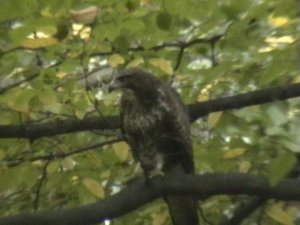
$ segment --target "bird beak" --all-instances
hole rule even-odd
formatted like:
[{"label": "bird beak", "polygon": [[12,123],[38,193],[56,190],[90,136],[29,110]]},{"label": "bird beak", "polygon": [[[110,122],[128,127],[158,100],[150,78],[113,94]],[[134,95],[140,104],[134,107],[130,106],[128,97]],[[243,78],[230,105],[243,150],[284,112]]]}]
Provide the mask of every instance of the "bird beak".
[{"label": "bird beak", "polygon": [[120,88],[121,84],[120,83],[116,78],[118,77],[118,73],[120,73],[116,70],[113,70],[113,71],[110,78],[108,82],[108,91],[109,93],[115,90],[116,89]]},{"label": "bird beak", "polygon": [[109,93],[117,89],[120,89],[122,86],[120,82],[115,79],[111,81],[108,87],[108,91]]}]

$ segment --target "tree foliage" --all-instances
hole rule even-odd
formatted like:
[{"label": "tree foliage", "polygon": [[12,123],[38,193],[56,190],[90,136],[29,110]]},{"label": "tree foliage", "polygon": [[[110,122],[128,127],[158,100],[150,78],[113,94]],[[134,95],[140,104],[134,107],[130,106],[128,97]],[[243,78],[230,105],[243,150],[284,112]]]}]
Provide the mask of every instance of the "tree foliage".
[{"label": "tree foliage", "polygon": [[[173,0],[91,0],[87,1],[73,0],[52,0],[47,2],[39,0],[2,0],[0,4],[0,154],[0,215],[6,216],[33,211],[73,208],[105,199],[107,201],[119,191],[129,189],[128,180],[142,173],[133,161],[129,148],[120,136],[118,114],[118,94],[108,94],[106,81],[113,69],[135,66],[144,68],[153,72],[161,79],[172,84],[189,108],[193,122],[192,129],[196,169],[200,173],[228,173],[239,172],[241,177],[251,174],[264,177],[269,187],[257,193],[252,185],[248,192],[220,191],[206,197],[204,188],[197,196],[201,201],[201,220],[216,224],[234,224],[229,218],[246,219],[244,224],[296,224],[300,209],[296,204],[266,199],[271,197],[283,200],[292,200],[266,192],[282,182],[285,177],[295,178],[299,175],[297,170],[299,147],[299,101],[290,98],[299,96],[299,60],[297,53],[299,35],[297,31],[298,13],[297,1],[258,0],[227,0],[223,1]],[[133,212],[126,210],[117,214],[107,213],[119,218],[113,220],[112,224],[165,224],[170,222],[164,203],[158,200]],[[246,207],[253,203],[252,209],[241,213],[240,206]],[[261,198],[252,199],[238,194],[256,195]],[[156,192],[146,200],[152,200],[159,196]],[[231,182],[232,191],[239,182]],[[212,188],[220,183],[212,182]],[[138,193],[132,201],[140,197]],[[259,208],[251,217],[251,212]],[[121,204],[117,209],[124,209]],[[165,187],[164,191],[173,189]]]}]

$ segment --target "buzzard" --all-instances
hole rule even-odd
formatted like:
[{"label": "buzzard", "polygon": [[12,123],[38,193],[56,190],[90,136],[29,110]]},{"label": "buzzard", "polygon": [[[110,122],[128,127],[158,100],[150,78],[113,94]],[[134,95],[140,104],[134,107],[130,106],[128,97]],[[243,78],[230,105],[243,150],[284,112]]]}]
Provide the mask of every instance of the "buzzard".
[{"label": "buzzard", "polygon": [[[119,73],[110,86],[110,90],[117,89],[122,89],[122,94],[120,106],[121,126],[123,134],[132,150],[133,156],[140,163],[147,180],[156,174],[189,174],[194,173],[194,167],[191,142],[190,137],[190,127],[189,118],[185,108],[179,97],[171,87],[163,83],[150,73],[138,68],[130,68],[124,70]],[[174,225],[198,225],[197,207],[196,203],[192,196],[173,196],[166,196],[165,199],[168,205],[172,220]]]}]

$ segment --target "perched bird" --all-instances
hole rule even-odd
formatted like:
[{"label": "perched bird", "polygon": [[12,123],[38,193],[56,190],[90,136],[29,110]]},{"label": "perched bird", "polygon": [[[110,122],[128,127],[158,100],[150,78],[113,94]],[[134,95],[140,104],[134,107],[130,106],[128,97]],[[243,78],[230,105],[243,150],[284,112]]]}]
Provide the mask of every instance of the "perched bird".
[{"label": "perched bird", "polygon": [[[150,73],[138,68],[131,68],[121,71],[110,85],[110,90],[118,89],[122,89],[122,94],[120,106],[121,126],[123,134],[131,149],[135,160],[139,161],[146,177],[148,179],[158,174],[190,174],[194,173],[194,166],[190,136],[190,128],[189,117],[183,104],[175,91],[168,85],[163,83]],[[186,195],[174,196],[169,195],[164,197],[168,205],[173,224],[176,225],[198,225],[197,205],[192,196]]]}]

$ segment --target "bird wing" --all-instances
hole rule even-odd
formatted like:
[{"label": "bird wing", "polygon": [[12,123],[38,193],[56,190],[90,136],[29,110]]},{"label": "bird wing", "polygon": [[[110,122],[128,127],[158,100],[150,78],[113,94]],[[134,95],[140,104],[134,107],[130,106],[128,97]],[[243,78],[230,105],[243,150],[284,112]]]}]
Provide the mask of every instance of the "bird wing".
[{"label": "bird wing", "polygon": [[189,117],[185,107],[181,101],[181,100],[177,94],[172,88],[167,85],[163,84],[158,91],[160,92],[159,103],[160,109],[163,113],[162,123],[165,128],[165,132],[170,136],[171,136],[175,143],[177,143],[175,150],[179,154],[181,158],[181,162],[184,168],[187,173],[194,173],[194,164],[193,159],[192,146],[190,136],[190,126]]}]

